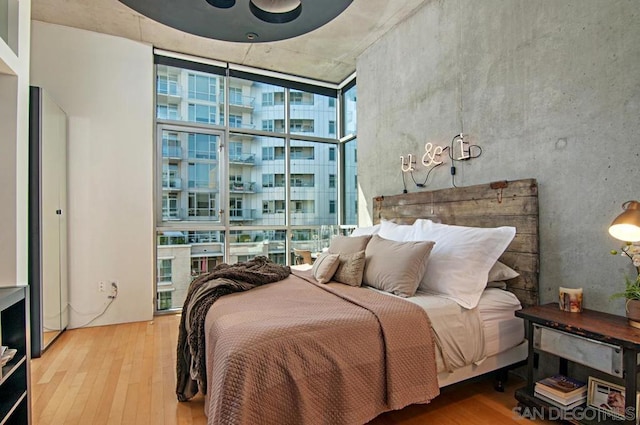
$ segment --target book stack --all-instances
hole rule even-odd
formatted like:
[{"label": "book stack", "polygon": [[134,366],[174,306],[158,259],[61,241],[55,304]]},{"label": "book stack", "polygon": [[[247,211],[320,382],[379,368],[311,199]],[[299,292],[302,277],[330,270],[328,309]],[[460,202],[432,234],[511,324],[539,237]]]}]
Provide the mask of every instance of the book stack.
[{"label": "book stack", "polygon": [[570,410],[585,403],[587,396],[587,387],[586,383],[563,375],[556,375],[542,379],[535,384],[535,396],[564,411]]},{"label": "book stack", "polygon": [[13,359],[13,358],[17,352],[17,350],[16,349],[12,349],[6,346],[1,346],[0,349],[0,364],[1,366],[5,366],[9,361]]}]

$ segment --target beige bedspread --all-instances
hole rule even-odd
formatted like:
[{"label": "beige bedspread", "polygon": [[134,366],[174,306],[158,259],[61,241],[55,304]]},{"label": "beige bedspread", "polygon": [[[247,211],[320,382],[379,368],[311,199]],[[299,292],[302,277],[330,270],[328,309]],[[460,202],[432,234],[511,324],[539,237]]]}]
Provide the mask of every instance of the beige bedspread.
[{"label": "beige bedspread", "polygon": [[311,277],[310,272],[295,271],[288,279],[242,293],[224,296],[214,303],[206,317],[207,376],[208,384],[205,406],[209,424],[362,424],[385,411],[399,409],[409,404],[426,403],[439,394],[436,369],[434,341],[428,317],[421,308],[408,302],[373,292],[336,283],[321,285],[300,277]]}]

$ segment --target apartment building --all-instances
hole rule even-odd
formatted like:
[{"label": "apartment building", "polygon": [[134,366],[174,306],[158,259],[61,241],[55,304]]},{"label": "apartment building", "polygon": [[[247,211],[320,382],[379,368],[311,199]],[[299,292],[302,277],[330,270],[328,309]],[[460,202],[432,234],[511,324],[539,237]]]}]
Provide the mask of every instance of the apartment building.
[{"label": "apartment building", "polygon": [[[348,112],[341,115],[345,125],[339,129],[338,96],[292,88],[254,78],[232,77],[213,67],[210,72],[159,63],[156,67],[156,102],[158,161],[158,190],[160,201],[157,216],[157,311],[181,307],[191,280],[222,262],[236,263],[262,254],[281,264],[293,263],[293,249],[317,251],[328,245],[331,236],[338,233],[340,225],[356,224],[357,163],[355,139],[342,150],[338,139],[347,132],[355,134],[355,87],[341,98]],[[345,202],[343,217],[339,212],[339,202]],[[340,201],[341,186],[345,196]]]}]

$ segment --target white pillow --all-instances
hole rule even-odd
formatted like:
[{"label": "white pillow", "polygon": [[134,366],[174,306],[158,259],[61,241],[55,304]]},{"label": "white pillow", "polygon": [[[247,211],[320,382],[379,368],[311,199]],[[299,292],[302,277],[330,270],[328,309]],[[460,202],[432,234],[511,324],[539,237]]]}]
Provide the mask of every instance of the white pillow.
[{"label": "white pillow", "polygon": [[493,228],[481,228],[458,226],[435,223],[430,220],[418,219],[414,224],[413,240],[426,240],[435,241],[435,245],[430,254],[425,275],[420,284],[420,290],[444,296],[456,302],[461,306],[470,309],[476,307],[488,280],[488,272],[513,239],[517,230],[513,227],[508,226]]},{"label": "white pillow", "polygon": [[378,234],[381,237],[388,240],[401,242],[406,241],[416,241],[412,237],[415,228],[411,225],[405,225],[397,224],[387,220],[382,220],[380,224],[380,228]]},{"label": "white pillow", "polygon": [[519,273],[503,263],[499,261],[497,261],[490,270],[488,274],[488,282],[498,281],[502,281],[512,279],[519,276]]},{"label": "white pillow", "polygon": [[357,236],[370,235],[377,234],[379,231],[381,224],[376,224],[378,225],[363,227],[359,227],[354,229],[349,236],[353,237]]}]

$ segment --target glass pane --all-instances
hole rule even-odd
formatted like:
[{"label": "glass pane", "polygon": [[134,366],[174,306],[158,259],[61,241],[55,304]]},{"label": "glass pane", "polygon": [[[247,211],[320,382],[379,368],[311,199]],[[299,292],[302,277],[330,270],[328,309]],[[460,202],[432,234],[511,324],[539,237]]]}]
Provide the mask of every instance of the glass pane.
[{"label": "glass pane", "polygon": [[357,160],[357,139],[353,139],[345,144],[345,149],[344,168],[345,172],[344,179],[344,224],[349,225],[358,225],[358,203]]},{"label": "glass pane", "polygon": [[335,98],[291,89],[290,92],[290,132],[293,134],[301,134],[307,136],[314,136],[332,138],[336,138],[336,131],[335,127],[337,112]]},{"label": "glass pane", "polygon": [[224,125],[224,76],[163,65],[157,65],[156,85],[157,119],[164,119],[203,123],[215,125]]},{"label": "glass pane", "polygon": [[283,87],[231,77],[229,81],[229,127],[261,130],[273,132],[284,133],[284,91]]},{"label": "glass pane", "polygon": [[343,94],[344,104],[344,135],[357,134],[357,111],[356,107],[357,93],[357,86],[353,86]]},{"label": "glass pane", "polygon": [[293,229],[291,233],[291,245],[290,258],[291,264],[295,264],[304,263],[305,254],[302,253],[307,250],[312,257],[318,254],[317,253],[322,251],[323,246],[323,242],[320,236],[320,228],[308,228],[304,229]]},{"label": "glass pane", "polygon": [[254,226],[265,225],[285,225],[285,186],[284,139],[272,137],[265,137],[235,134],[231,132],[229,146],[229,216],[231,226],[250,225]]},{"label": "glass pane", "polygon": [[203,133],[162,129],[162,221],[185,221],[204,220],[219,221],[220,170],[218,155],[218,149],[220,142],[220,135]]},{"label": "glass pane", "polygon": [[0,0],[0,36],[16,55],[18,55],[19,20],[19,0]]},{"label": "glass pane", "polygon": [[290,158],[290,188],[291,199],[289,204],[290,208],[292,225],[322,225],[337,224],[337,212],[335,208],[338,193],[336,186],[331,184],[337,174],[338,167],[336,153],[337,145],[322,143],[292,140]]},{"label": "glass pane", "polygon": [[[357,223],[357,185],[355,141],[346,145],[346,180],[339,182],[338,141],[342,129],[338,128],[337,102],[334,98],[233,77],[228,79],[215,74],[157,65],[157,119],[175,121],[170,131],[167,124],[160,124],[162,144],[162,217],[158,228],[172,232],[158,231],[157,309],[181,308],[189,284],[194,277],[209,271],[223,260],[233,264],[263,254],[279,264],[294,264],[296,260],[292,248],[306,250],[315,255],[328,246],[332,236],[338,233],[338,192],[346,189],[346,224]],[[355,132],[355,88],[345,92],[346,126]],[[294,140],[288,145],[284,136],[287,131],[297,135],[297,139],[319,137],[335,140],[336,144]],[[247,129],[271,132],[269,137],[241,133]],[[220,162],[220,145],[224,142],[227,161]],[[285,127],[285,111],[290,111],[290,127]],[[230,130],[228,139],[222,137],[223,126]],[[198,229],[218,229],[203,231],[193,231],[196,220]],[[225,236],[230,250],[225,253]],[[193,129],[191,122],[203,124]]]},{"label": "glass pane", "polygon": [[282,265],[286,264],[286,253],[285,249],[286,243],[286,230],[230,230],[229,263],[232,264],[249,260],[257,256],[266,256],[274,262]]},{"label": "glass pane", "polygon": [[158,311],[181,308],[185,299],[191,281],[202,274],[210,271],[217,265],[223,262],[224,256],[224,232],[218,231],[187,231],[161,231],[157,233],[157,303],[156,307]]}]

